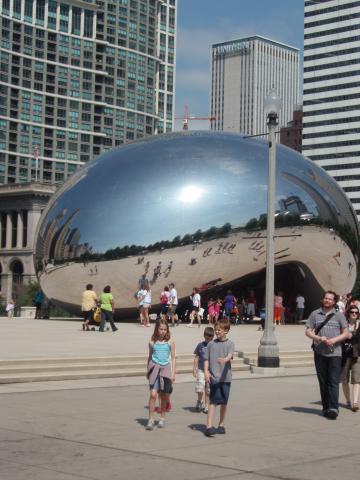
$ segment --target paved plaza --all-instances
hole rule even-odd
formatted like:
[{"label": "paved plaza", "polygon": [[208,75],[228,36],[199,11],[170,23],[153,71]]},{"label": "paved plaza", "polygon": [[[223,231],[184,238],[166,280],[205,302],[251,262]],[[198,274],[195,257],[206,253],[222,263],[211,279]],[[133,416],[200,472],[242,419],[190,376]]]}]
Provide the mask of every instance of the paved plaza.
[{"label": "paved plaza", "polygon": [[[101,379],[81,381],[43,382],[32,384],[0,385],[0,480],[43,480],[190,479],[262,480],[275,479],[353,479],[360,466],[358,447],[360,442],[359,415],[342,407],[338,421],[327,420],[320,415],[318,384],[314,375],[303,375],[269,378],[248,375],[243,378],[234,380],[231,393],[226,435],[208,438],[203,435],[205,414],[194,412],[195,397],[193,381],[189,375],[179,376],[174,386],[173,410],[168,416],[165,430],[145,431],[148,389],[145,378]],[[1,358],[29,358],[50,356],[87,355],[94,349],[98,355],[142,353],[152,330],[140,328],[135,325],[123,324],[117,333],[81,332],[80,323],[16,319],[11,322],[2,317]],[[280,347],[289,350],[302,350],[309,347],[303,326],[287,326],[276,329]],[[261,334],[255,324],[233,327],[230,337],[246,351],[256,350]],[[173,331],[179,353],[190,353],[197,342],[201,331],[180,326]]]}]

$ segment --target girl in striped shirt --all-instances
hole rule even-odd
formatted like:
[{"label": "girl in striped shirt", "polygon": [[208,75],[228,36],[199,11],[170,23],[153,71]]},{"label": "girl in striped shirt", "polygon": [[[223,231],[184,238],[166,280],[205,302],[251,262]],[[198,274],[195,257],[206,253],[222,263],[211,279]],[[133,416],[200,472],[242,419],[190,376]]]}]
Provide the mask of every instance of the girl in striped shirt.
[{"label": "girl in striped shirt", "polygon": [[175,345],[171,338],[170,331],[167,321],[163,319],[156,320],[154,332],[149,343],[149,352],[147,364],[147,377],[149,381],[150,392],[149,403],[149,419],[146,428],[148,430],[153,430],[155,424],[154,420],[155,402],[158,394],[160,405],[160,418],[157,424],[158,428],[164,428],[165,424],[165,413],[170,394],[172,393],[172,384],[175,380],[175,371],[176,367],[175,352]]}]

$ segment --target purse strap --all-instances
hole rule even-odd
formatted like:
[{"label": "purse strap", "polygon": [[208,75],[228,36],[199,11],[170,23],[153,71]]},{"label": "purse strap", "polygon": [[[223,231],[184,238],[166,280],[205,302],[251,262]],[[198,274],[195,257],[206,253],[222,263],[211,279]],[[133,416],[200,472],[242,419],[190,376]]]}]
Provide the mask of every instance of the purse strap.
[{"label": "purse strap", "polygon": [[326,318],[320,325],[316,327],[314,331],[315,335],[319,335],[318,334],[320,331],[329,321],[335,314],[334,312],[326,316]]}]

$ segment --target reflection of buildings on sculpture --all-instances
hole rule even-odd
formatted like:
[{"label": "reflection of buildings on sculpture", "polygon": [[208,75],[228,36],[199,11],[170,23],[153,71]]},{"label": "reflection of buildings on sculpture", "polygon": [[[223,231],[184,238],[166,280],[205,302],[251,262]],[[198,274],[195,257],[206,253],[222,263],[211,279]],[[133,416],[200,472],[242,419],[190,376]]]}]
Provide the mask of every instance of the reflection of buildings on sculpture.
[{"label": "reflection of buildings on sculpture", "polygon": [[290,196],[284,199],[279,199],[279,204],[282,210],[290,212],[292,214],[297,214],[301,215],[302,214],[309,213],[306,206],[302,200],[297,196],[293,195],[295,196]]},{"label": "reflection of buildings on sculpture", "polygon": [[43,232],[40,232],[39,238],[40,246],[43,252],[42,257],[44,264],[81,257],[82,255],[91,250],[88,244],[79,244],[81,234],[78,228],[71,228],[71,223],[79,212],[79,208],[75,210],[67,217],[68,210],[65,208],[50,221],[46,225]]},{"label": "reflection of buildings on sculpture", "polygon": [[33,252],[35,231],[42,212],[46,205],[49,199],[55,191],[55,187],[38,183],[33,183],[29,184],[21,184],[0,186],[0,289],[4,297],[9,298],[16,296],[21,291],[21,285],[28,282],[36,279],[32,256]]}]

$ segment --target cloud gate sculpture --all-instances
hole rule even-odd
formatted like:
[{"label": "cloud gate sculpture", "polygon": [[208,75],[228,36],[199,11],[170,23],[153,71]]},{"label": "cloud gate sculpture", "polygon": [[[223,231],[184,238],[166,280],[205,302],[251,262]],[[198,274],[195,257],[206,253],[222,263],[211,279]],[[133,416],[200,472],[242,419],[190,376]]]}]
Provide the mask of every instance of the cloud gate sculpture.
[{"label": "cloud gate sculpture", "polygon": [[[79,170],[63,185],[51,200],[43,214],[37,232],[35,262],[41,287],[50,300],[74,313],[78,313],[82,290],[91,282],[98,294],[106,284],[111,285],[118,317],[129,318],[136,313],[137,304],[134,294],[145,279],[150,281],[152,292],[153,308],[156,312],[160,294],[165,284],[175,283],[180,299],[185,302],[194,287],[198,287],[205,298],[220,296],[229,288],[239,295],[249,288],[255,288],[259,306],[264,304],[268,145],[266,141],[233,134],[206,132],[185,132],[158,136],[132,143],[104,154]],[[358,223],[350,202],[335,181],[322,169],[296,152],[280,145],[277,149],[275,267],[276,285],[288,298],[301,292],[306,296],[308,308],[317,306],[323,289],[332,289],[340,293],[351,291],[355,280],[359,234]]]}]

